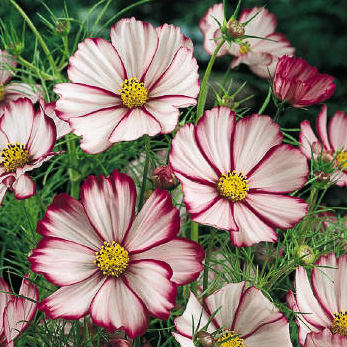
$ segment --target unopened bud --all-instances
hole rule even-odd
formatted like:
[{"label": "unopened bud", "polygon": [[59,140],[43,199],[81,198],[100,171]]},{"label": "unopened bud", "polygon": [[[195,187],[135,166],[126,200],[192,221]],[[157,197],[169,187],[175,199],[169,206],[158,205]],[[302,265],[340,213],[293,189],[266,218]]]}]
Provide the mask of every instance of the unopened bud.
[{"label": "unopened bud", "polygon": [[6,46],[6,50],[10,53],[15,56],[18,56],[23,52],[24,48],[24,43],[22,42],[13,42]]},{"label": "unopened bud", "polygon": [[330,180],[330,175],[327,173],[322,172],[324,171],[316,171],[315,170],[314,175],[317,179],[318,182],[323,183],[328,183]]},{"label": "unopened bud", "polygon": [[331,162],[333,159],[334,158],[332,154],[328,151],[323,151],[321,157],[322,161],[326,163]]},{"label": "unopened bud", "polygon": [[234,19],[230,19],[227,24],[227,27],[228,33],[231,37],[235,38],[239,38],[245,35],[245,29],[243,24],[238,21]]},{"label": "unopened bud", "polygon": [[214,347],[216,342],[212,335],[205,331],[201,330],[196,334],[196,339],[198,343],[198,346],[205,347]]},{"label": "unopened bud", "polygon": [[232,96],[226,95],[224,96],[223,96],[220,102],[220,106],[230,107],[232,110],[235,105],[234,98]]},{"label": "unopened bud", "polygon": [[316,257],[314,252],[312,248],[310,246],[306,245],[301,245],[297,250],[297,256],[306,264],[313,264],[315,260]]},{"label": "unopened bud", "polygon": [[158,167],[154,170],[153,174],[152,179],[154,186],[160,188],[170,190],[176,187],[178,183],[178,181],[174,173],[171,168],[167,165],[166,165]]},{"label": "unopened bud", "polygon": [[56,27],[55,29],[56,33],[60,36],[67,36],[70,32],[70,28],[71,28],[69,20],[61,20],[56,23]]}]

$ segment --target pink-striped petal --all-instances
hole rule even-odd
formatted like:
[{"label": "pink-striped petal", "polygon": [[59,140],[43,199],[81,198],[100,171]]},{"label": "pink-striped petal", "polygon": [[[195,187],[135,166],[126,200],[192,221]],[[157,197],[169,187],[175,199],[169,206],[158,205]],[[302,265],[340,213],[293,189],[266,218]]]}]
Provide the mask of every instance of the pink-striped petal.
[{"label": "pink-striped petal", "polygon": [[232,241],[235,246],[240,247],[251,246],[251,245],[262,241],[273,242],[277,241],[278,236],[274,230],[270,226],[266,224],[248,208],[244,204],[240,203],[234,203],[234,217],[238,230],[230,232],[230,236]]},{"label": "pink-striped petal", "polygon": [[11,187],[11,189],[14,193],[16,199],[25,199],[35,195],[36,191],[36,186],[32,178],[25,174],[22,174],[22,175],[16,178]]},{"label": "pink-striped petal", "polygon": [[299,136],[300,148],[301,152],[305,155],[307,159],[316,158],[317,154],[321,152],[322,148],[321,144],[318,140],[312,129],[310,123],[306,120],[300,123],[301,131]]},{"label": "pink-striped petal", "polygon": [[7,84],[8,82],[11,78],[12,74],[10,68],[11,67],[16,67],[17,64],[14,57],[10,55],[7,51],[0,50],[0,84],[3,85]]},{"label": "pink-striped petal", "polygon": [[161,132],[161,126],[157,119],[152,115],[144,108],[132,108],[128,112],[117,125],[113,131],[110,135],[108,140],[113,143],[124,141],[131,141],[137,139],[142,136],[146,134],[150,136],[154,136]]},{"label": "pink-striped petal", "polygon": [[122,62],[117,52],[111,43],[101,38],[86,38],[83,42],[79,43],[78,48],[75,54],[71,56],[69,62],[68,75],[71,82],[84,84],[101,88],[117,94],[122,82],[127,76]]},{"label": "pink-striped petal", "polygon": [[7,190],[7,186],[4,184],[0,183],[0,206],[5,196]]},{"label": "pink-striped petal", "polygon": [[330,143],[332,147],[335,151],[342,150],[347,150],[347,114],[341,111],[337,111],[332,118],[329,123],[329,133]]},{"label": "pink-striped petal", "polygon": [[196,140],[201,150],[209,162],[221,176],[224,172],[224,174],[231,170],[232,160],[231,155],[231,141],[235,124],[235,114],[230,108],[224,107],[216,107],[211,110],[205,112],[204,116],[200,119],[195,130],[196,134]]},{"label": "pink-striped petal", "polygon": [[102,152],[108,149],[113,143],[109,141],[109,138],[115,128],[122,119],[126,115],[128,111],[126,108],[119,106],[107,108],[93,112],[81,117],[71,118],[69,122],[75,134],[82,136],[81,147],[84,151],[90,154],[94,154]]},{"label": "pink-striped petal", "polygon": [[320,139],[320,142],[324,144],[324,148],[331,151],[331,147],[328,135],[327,126],[327,106],[325,105],[324,104],[321,111],[318,115],[316,121],[316,127],[318,135]]},{"label": "pink-striped petal", "polygon": [[98,232],[102,239],[110,242],[114,241],[121,243],[127,231],[131,225],[135,211],[136,195],[136,189],[133,181],[130,177],[115,170],[110,176],[106,178],[102,175],[96,176],[89,176],[85,181],[81,189],[81,201],[91,223]]},{"label": "pink-striped petal", "polygon": [[[94,275],[86,280],[69,286],[62,287],[41,302],[38,308],[45,313],[49,318],[54,319],[60,318],[63,319],[71,319],[75,320],[84,316],[89,312],[91,303],[98,291],[107,278],[99,271]],[[106,310],[110,310],[109,306]]]},{"label": "pink-striped petal", "polygon": [[289,145],[280,145],[273,148],[267,153],[263,159],[248,176],[248,181],[250,188],[256,191],[283,193],[287,193],[300,188],[305,184],[309,171],[307,161],[304,155],[297,149]]},{"label": "pink-striped petal", "polygon": [[211,314],[216,313],[214,317],[219,326],[228,329],[232,327],[235,316],[235,313],[240,303],[241,297],[245,286],[245,282],[241,282],[239,283],[232,283],[224,285],[222,288],[206,298],[205,300],[206,306]]},{"label": "pink-striped petal", "polygon": [[31,269],[37,273],[43,274],[52,284],[59,286],[65,286],[77,283],[87,279],[99,270],[95,263],[95,251],[77,243],[65,240],[50,238],[45,238],[40,241],[28,259],[31,263]]},{"label": "pink-striped petal", "polygon": [[166,263],[161,261],[145,259],[146,260],[132,261],[124,276],[127,284],[143,302],[149,313],[161,319],[167,320],[170,315],[170,310],[174,307],[177,290],[175,284],[170,280],[173,273],[171,267]]},{"label": "pink-striped petal", "polygon": [[122,243],[126,249],[132,253],[138,253],[167,242],[176,236],[179,231],[180,220],[178,210],[174,207],[173,207],[170,195],[167,191],[158,188],[151,195],[135,218],[129,231],[125,236]]},{"label": "pink-striped petal", "polygon": [[[6,292],[11,292],[11,291],[7,283],[1,278],[0,279],[0,336],[2,335],[3,331],[3,314],[6,307],[8,303],[12,298],[12,295],[10,294],[6,294]],[[1,55],[1,50],[0,53]]]},{"label": "pink-striped petal", "polygon": [[151,259],[162,261],[170,265],[173,272],[171,281],[179,285],[184,285],[195,280],[203,269],[202,261],[204,258],[204,250],[200,245],[187,239],[176,238],[164,244],[151,248],[146,251],[132,255],[132,260]]},{"label": "pink-striped petal", "polygon": [[71,118],[83,116],[104,109],[116,107],[122,105],[121,99],[116,95],[99,88],[82,84],[70,83],[61,83],[54,86],[54,92],[60,96],[60,99],[56,101],[56,107],[58,117],[66,121],[70,120]]},{"label": "pink-striped petal", "polygon": [[270,148],[281,143],[282,141],[282,136],[278,124],[274,123],[269,116],[254,115],[246,117],[237,122],[233,139],[233,153],[234,167],[237,172],[243,172],[246,176],[250,170],[257,165],[259,161],[263,158]]},{"label": "pink-striped petal", "polygon": [[52,237],[70,241],[77,243],[97,251],[102,245],[102,241],[94,230],[89,221],[82,204],[73,198],[64,193],[55,196],[55,197],[52,203],[48,208],[45,216],[38,224],[37,229],[39,233],[46,237]]},{"label": "pink-striped petal", "polygon": [[255,213],[263,219],[268,224],[278,228],[286,229],[291,228],[305,216],[308,208],[308,204],[304,200],[294,197],[283,195],[271,194],[256,193],[252,194],[248,194],[245,200]]},{"label": "pink-striped petal", "polygon": [[178,333],[174,332],[172,332],[172,334],[177,342],[179,343],[181,347],[195,347],[195,345],[192,339],[193,338],[188,338]]},{"label": "pink-striped petal", "polygon": [[23,83],[14,82],[10,82],[12,83],[6,85],[4,90],[6,103],[7,102],[14,101],[19,99],[20,98],[26,98],[30,99],[32,103],[36,103],[39,99],[39,98],[43,96],[43,92],[41,88],[41,86],[35,85],[34,86]]},{"label": "pink-striped petal", "polygon": [[188,338],[192,338],[193,332],[196,333],[197,331],[204,330],[210,333],[216,332],[217,328],[212,320],[208,325],[209,320],[209,316],[193,293],[191,293],[187,304],[185,310],[181,316],[177,317],[174,321],[177,332]]},{"label": "pink-striped petal", "polygon": [[148,325],[148,314],[142,302],[126,284],[121,279],[109,278],[100,289],[91,304],[90,313],[92,320],[95,324],[103,327],[112,332],[117,329],[124,330],[129,337],[132,338],[142,335],[145,331]]},{"label": "pink-striped petal", "polygon": [[138,78],[138,80],[142,79],[143,75],[147,70],[158,48],[158,41],[159,43],[158,35],[154,27],[150,23],[135,20],[133,16],[132,18],[121,19],[111,29],[110,33],[112,44],[116,49],[124,65],[128,78]]},{"label": "pink-striped petal", "polygon": [[336,275],[336,292],[338,308],[339,312],[344,311],[342,312],[347,311],[347,294],[346,290],[347,286],[347,255],[343,254],[338,258],[337,263],[338,269]]},{"label": "pink-striped petal", "polygon": [[323,331],[319,332],[313,332],[307,335],[307,336],[304,347],[347,347],[347,337],[338,334],[334,335],[331,333],[329,329],[324,329]]}]

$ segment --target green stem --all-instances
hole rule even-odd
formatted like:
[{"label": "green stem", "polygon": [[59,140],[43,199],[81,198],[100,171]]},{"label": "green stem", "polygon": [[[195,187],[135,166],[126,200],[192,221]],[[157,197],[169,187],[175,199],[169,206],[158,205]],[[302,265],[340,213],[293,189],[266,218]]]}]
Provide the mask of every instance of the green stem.
[{"label": "green stem", "polygon": [[48,60],[53,72],[53,75],[56,76],[58,75],[57,68],[51,53],[42,37],[30,19],[20,6],[13,0],[10,0],[11,4],[14,6],[24,19],[36,37],[48,59]]},{"label": "green stem", "polygon": [[76,150],[76,146],[75,139],[71,136],[73,135],[68,135],[67,137],[66,135],[67,141],[67,146],[69,158],[69,167],[68,172],[70,180],[70,194],[73,198],[78,199],[80,190],[80,175],[77,170]]},{"label": "green stem", "polygon": [[146,190],[146,184],[148,172],[150,155],[150,138],[148,135],[144,135],[144,142],[145,152],[146,154],[144,168],[142,182],[138,207],[138,211],[140,211],[143,205],[144,201],[144,194]]},{"label": "green stem", "polygon": [[55,78],[55,77],[44,72],[38,68],[33,64],[29,62],[20,56],[16,57],[17,61],[21,63],[21,65],[25,66],[31,69],[37,73],[37,75],[41,76],[46,79],[49,80],[54,80]]},{"label": "green stem", "polygon": [[206,101],[208,89],[208,83],[209,79],[215,60],[220,49],[225,42],[225,39],[222,39],[216,48],[211,57],[205,72],[201,85],[200,92],[197,104],[197,110],[196,123],[201,117],[203,113]]},{"label": "green stem", "polygon": [[279,118],[282,113],[284,109],[284,103],[282,102],[276,105],[277,110],[276,111],[276,113],[274,119],[275,122],[278,122]]},{"label": "green stem", "polygon": [[216,231],[213,227],[209,236],[208,244],[206,252],[205,262],[203,276],[203,292],[205,292],[208,287],[208,279],[209,267],[210,259],[214,242],[214,239]]},{"label": "green stem", "polygon": [[[191,221],[191,232],[190,236],[191,240],[197,242],[198,244],[199,238],[199,224],[195,222]],[[193,293],[197,293],[197,282],[195,281],[191,283],[191,289]]]},{"label": "green stem", "polygon": [[265,99],[263,104],[259,110],[258,113],[260,116],[263,113],[269,103],[269,102],[271,98],[272,92],[272,88],[273,87],[269,86],[268,93]]}]

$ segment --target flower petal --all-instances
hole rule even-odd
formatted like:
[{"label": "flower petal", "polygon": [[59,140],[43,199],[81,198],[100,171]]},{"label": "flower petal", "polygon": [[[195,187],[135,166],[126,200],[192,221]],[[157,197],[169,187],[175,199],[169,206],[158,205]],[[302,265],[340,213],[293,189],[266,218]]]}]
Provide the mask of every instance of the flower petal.
[{"label": "flower petal", "polygon": [[124,275],[124,279],[128,287],[130,287],[142,301],[149,312],[160,319],[168,319],[170,315],[170,310],[174,307],[177,290],[175,284],[170,279],[173,273],[171,268],[167,263],[156,260],[144,259],[146,260],[132,261],[129,265],[129,267]]},{"label": "flower petal", "polygon": [[136,20],[133,16],[132,18],[120,19],[111,29],[110,33],[112,44],[116,49],[124,65],[127,74],[127,78],[137,78],[141,80],[143,75],[147,70],[157,50],[159,41],[157,32],[153,26],[146,22]]},{"label": "flower petal", "polygon": [[[1,278],[0,279],[0,336],[2,335],[3,331],[3,314],[6,307],[8,303],[12,298],[12,296],[11,294],[7,294],[4,292],[11,292],[11,291],[7,283]],[[0,52],[0,60],[1,58],[1,50]],[[0,62],[1,64],[1,59]]]},{"label": "flower petal", "polygon": [[307,335],[307,336],[304,347],[347,347],[347,337],[338,334],[334,335],[331,333],[329,329],[324,329],[323,331],[317,332],[313,332]]},{"label": "flower petal", "polygon": [[149,249],[143,252],[132,255],[133,261],[144,259],[152,259],[165,262],[170,265],[173,272],[171,281],[176,283],[178,285],[184,285],[195,280],[203,269],[202,261],[204,258],[204,250],[199,244],[187,239],[176,238],[164,244]]},{"label": "flower petal", "polygon": [[237,172],[243,172],[246,176],[250,170],[255,167],[268,151],[272,147],[281,143],[282,141],[282,136],[278,124],[274,123],[269,116],[257,115],[251,115],[253,116],[246,117],[237,122],[233,139],[233,151],[234,167]]},{"label": "flower petal", "polygon": [[192,339],[190,338],[185,337],[182,335],[175,332],[172,332],[172,334],[177,342],[179,343],[181,347],[195,347],[195,344],[194,344]]},{"label": "flower petal", "polygon": [[278,145],[270,150],[249,175],[248,182],[251,190],[259,191],[281,193],[288,193],[302,187],[306,182],[309,170],[305,156],[297,149],[289,145]]},{"label": "flower petal", "polygon": [[330,142],[328,137],[327,124],[327,106],[323,105],[321,112],[318,115],[316,121],[316,127],[319,138],[320,138],[320,142],[324,144],[324,148],[328,150],[331,150]]},{"label": "flower petal", "polygon": [[16,178],[11,187],[11,189],[14,193],[16,199],[25,199],[35,195],[36,191],[36,186],[32,178],[25,174],[22,174],[22,175]]},{"label": "flower petal", "polygon": [[51,238],[45,238],[41,240],[33,251],[29,258],[31,265],[31,269],[37,273],[43,274],[50,282],[57,286],[65,286],[77,283],[87,279],[99,270],[95,263],[95,251],[82,245],[70,241]]},{"label": "flower petal", "polygon": [[159,134],[161,132],[161,128],[160,124],[157,119],[153,116],[144,108],[132,108],[128,112],[117,125],[113,131],[110,135],[108,140],[113,143],[124,141],[131,141],[137,139],[142,136],[146,134],[152,136]]},{"label": "flower petal", "polygon": [[[7,186],[4,184],[0,183],[0,206],[3,200],[7,190]],[[1,316],[1,312],[0,314]]]},{"label": "flower petal", "polygon": [[138,253],[167,242],[176,236],[179,231],[180,220],[178,210],[174,207],[173,207],[170,195],[167,191],[158,188],[151,195],[135,218],[129,231],[125,236],[123,240],[124,247],[131,253]]},{"label": "flower petal", "polygon": [[338,306],[339,312],[342,311],[347,311],[347,295],[346,291],[347,285],[347,275],[346,277],[347,269],[347,255],[343,254],[338,258],[337,263],[338,269],[336,275],[336,294],[338,302]]},{"label": "flower petal", "polygon": [[54,197],[52,204],[48,208],[46,214],[42,220],[38,223],[37,230],[39,233],[46,237],[53,237],[74,242],[92,249],[97,250],[101,247],[102,241],[91,225],[86,214],[82,204],[65,193],[62,193]]},{"label": "flower petal", "polygon": [[235,124],[235,114],[230,108],[224,107],[216,107],[211,110],[205,112],[203,117],[199,121],[195,129],[196,135],[196,140],[201,150],[210,164],[216,171],[220,175],[229,171],[231,171],[231,141]]},{"label": "flower petal", "polygon": [[121,279],[109,278],[100,289],[91,304],[90,313],[92,320],[95,324],[103,327],[111,331],[120,329],[125,331],[127,335],[131,338],[142,335],[148,327],[148,317],[147,312],[143,304],[137,296],[133,293]]},{"label": "flower petal", "polygon": [[7,84],[9,80],[10,80],[12,75],[11,72],[10,67],[16,67],[17,64],[14,57],[10,55],[7,51],[0,50],[0,84],[3,85]]},{"label": "flower petal", "polygon": [[71,319],[76,320],[86,315],[89,311],[91,303],[98,291],[105,281],[106,278],[100,271],[86,280],[69,286],[62,287],[41,302],[38,308],[45,313],[49,318],[54,319],[60,318],[63,319]]},{"label": "flower petal", "polygon": [[276,233],[271,227],[266,224],[242,203],[234,203],[234,216],[238,231],[230,231],[230,236],[232,241],[235,246],[240,247],[250,246],[251,245],[263,241],[273,242],[277,241],[278,237]]},{"label": "flower petal", "polygon": [[247,195],[246,201],[255,213],[263,219],[268,225],[272,225],[274,227],[285,229],[291,228],[305,216],[309,205],[304,200],[294,197],[275,194],[252,193]]},{"label": "flower petal", "polygon": [[68,72],[69,79],[74,83],[79,83],[98,87],[118,94],[118,90],[121,86],[121,84],[126,77],[126,72],[122,62],[117,52],[111,43],[101,38],[86,38],[83,42],[79,43],[78,48],[74,55],[70,57]]},{"label": "flower petal", "polygon": [[110,176],[106,178],[101,175],[96,177],[91,175],[85,181],[81,189],[81,201],[91,223],[98,232],[102,239],[110,242],[115,241],[122,244],[124,236],[130,227],[135,213],[136,193],[136,189],[133,181],[130,177],[115,170]]},{"label": "flower petal", "polygon": [[335,151],[342,150],[347,150],[347,140],[346,136],[347,132],[347,114],[341,111],[337,111],[332,118],[329,123],[329,136],[331,145]]},{"label": "flower petal", "polygon": [[235,313],[239,305],[242,294],[245,286],[245,282],[241,282],[239,283],[232,283],[224,285],[221,289],[208,296],[205,300],[206,306],[211,314],[215,313],[214,319],[218,322],[219,327],[224,327],[226,330],[232,327],[235,316]]},{"label": "flower petal", "polygon": [[18,100],[20,98],[26,98],[30,99],[32,103],[36,103],[39,99],[39,98],[43,96],[43,92],[41,88],[41,86],[34,86],[23,83],[14,82],[10,82],[12,83],[6,85],[4,93],[5,93],[5,98],[6,102]]},{"label": "flower petal", "polygon": [[314,157],[316,153],[317,154],[321,152],[322,148],[320,147],[322,147],[316,136],[313,131],[309,122],[309,121],[306,120],[300,123],[301,130],[299,138],[300,144],[300,148],[301,152],[305,155],[307,159],[311,159],[311,157]]}]

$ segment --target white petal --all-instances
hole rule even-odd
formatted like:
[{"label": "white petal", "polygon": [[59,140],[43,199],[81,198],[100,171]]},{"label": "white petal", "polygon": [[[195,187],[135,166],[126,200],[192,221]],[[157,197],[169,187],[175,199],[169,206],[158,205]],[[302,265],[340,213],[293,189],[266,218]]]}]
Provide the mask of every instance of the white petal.
[{"label": "white petal", "polygon": [[[0,207],[3,200],[7,190],[7,186],[4,184],[0,183]],[[1,316],[1,312],[0,314]]]},{"label": "white petal", "polygon": [[[0,336],[2,335],[3,329],[3,313],[8,303],[13,297],[11,294],[7,294],[4,292],[11,292],[11,291],[7,283],[1,278],[0,279]],[[0,54],[0,58],[1,60],[1,56]],[[1,50],[0,53],[1,55]]]},{"label": "white petal", "polygon": [[0,83],[1,85],[5,85],[10,80],[12,75],[11,72],[10,67],[16,67],[17,64],[14,57],[9,54],[8,52],[1,50],[0,51]]},{"label": "white petal", "polygon": [[14,182],[11,187],[15,195],[16,199],[24,199],[28,198],[32,196],[36,193],[36,186],[33,180],[28,175],[24,174],[20,176],[14,181]]},{"label": "white petal", "polygon": [[347,347],[347,337],[338,334],[334,335],[331,333],[329,329],[324,329],[323,331],[319,332],[315,332],[308,334],[305,343],[305,347]]},{"label": "white petal", "polygon": [[180,346],[183,347],[195,347],[195,343],[194,345],[192,338],[188,338],[182,335],[175,332],[172,332],[172,334],[178,343],[180,343]]},{"label": "white petal", "polygon": [[336,275],[336,294],[338,302],[338,307],[339,311],[347,311],[347,294],[346,290],[347,286],[347,255],[345,254],[343,255],[342,255],[338,258],[337,263],[338,269]]},{"label": "white petal", "polygon": [[329,123],[329,133],[330,143],[331,145],[335,151],[342,150],[347,150],[347,136],[346,138],[347,130],[347,114],[341,111],[337,111],[332,118]]},{"label": "white petal", "polygon": [[22,83],[13,82],[5,86],[5,98],[6,102],[17,100],[20,98],[26,98],[31,99],[32,103],[36,103],[39,99],[39,98],[43,96],[43,92],[41,88],[41,86],[34,86],[23,83]]},{"label": "white petal", "polygon": [[305,158],[311,159],[311,157],[316,158],[317,154],[321,152],[322,148],[321,144],[318,140],[311,127],[310,123],[306,120],[300,123],[301,131],[299,136],[300,146],[301,144],[300,149],[302,153],[307,157]]},{"label": "white petal", "polygon": [[318,115],[316,120],[316,124],[317,132],[321,142],[324,144],[324,148],[328,149],[326,150],[331,150],[330,142],[328,137],[327,124],[327,106],[323,105],[321,112]]}]

